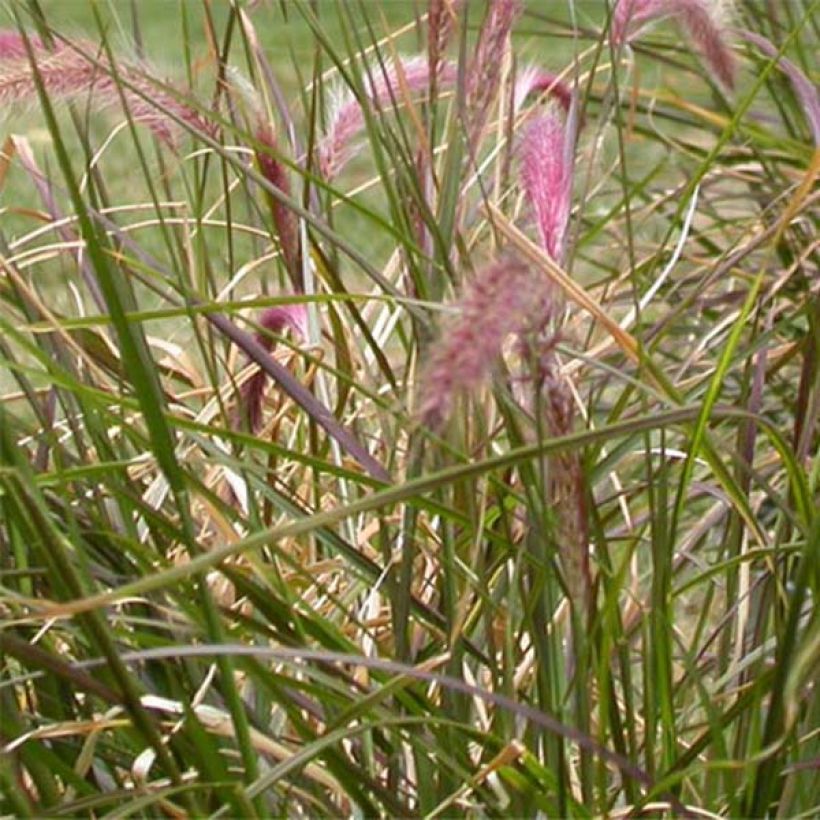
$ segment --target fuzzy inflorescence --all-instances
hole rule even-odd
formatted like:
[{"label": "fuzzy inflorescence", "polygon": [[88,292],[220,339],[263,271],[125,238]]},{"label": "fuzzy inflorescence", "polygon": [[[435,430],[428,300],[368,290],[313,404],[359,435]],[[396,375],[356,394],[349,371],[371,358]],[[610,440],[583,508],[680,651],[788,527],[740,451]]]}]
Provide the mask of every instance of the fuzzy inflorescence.
[{"label": "fuzzy inflorescence", "polygon": [[728,4],[719,0],[619,0],[613,14],[611,33],[614,44],[629,42],[647,23],[664,18],[670,18],[679,23],[689,43],[701,53],[713,76],[730,89],[734,87],[736,71],[735,59],[729,42],[728,15]]},{"label": "fuzzy inflorescence", "polygon": [[455,29],[458,15],[463,0],[429,0],[428,11],[428,64],[431,77],[435,77],[440,69],[445,52]]},{"label": "fuzzy inflorescence", "polygon": [[514,108],[516,112],[520,110],[527,99],[531,94],[545,94],[550,98],[557,100],[566,113],[568,112],[574,96],[572,88],[557,75],[551,72],[546,71],[537,66],[528,66],[519,72],[516,80],[513,93],[514,101]]},{"label": "fuzzy inflorescence", "polygon": [[[356,139],[365,126],[365,116],[361,101],[349,90],[345,90],[332,102],[328,130],[318,146],[318,166],[323,176],[329,180],[335,178],[344,166],[357,153]],[[402,100],[402,89],[414,94],[427,90],[431,79],[431,64],[422,57],[413,57],[394,64],[379,65],[364,73],[363,82],[367,92],[366,103],[376,110],[390,109]],[[438,83],[445,86],[454,83],[456,76],[456,67],[448,61],[442,61],[435,69]]]},{"label": "fuzzy inflorescence", "polygon": [[498,93],[501,77],[501,63],[514,22],[522,11],[522,7],[518,0],[491,0],[480,30],[473,58],[469,67],[465,114],[468,142],[474,149],[479,140],[492,103]]},{"label": "fuzzy inflorescence", "polygon": [[526,197],[534,214],[540,243],[555,260],[563,261],[571,203],[574,163],[575,133],[570,124],[572,117],[566,121],[555,105],[529,123],[522,139],[520,150],[521,182]]},{"label": "fuzzy inflorescence", "polygon": [[174,146],[181,130],[180,122],[199,132],[213,134],[214,127],[195,110],[161,88],[142,71],[131,65],[122,62],[113,67],[92,43],[78,41],[72,45],[59,40],[50,48],[37,36],[28,36],[28,48],[25,38],[17,32],[1,31],[0,36],[0,105],[37,100],[37,78],[38,74],[44,90],[57,100],[87,95],[94,107],[107,107],[125,101],[133,119],[146,125],[164,142]]},{"label": "fuzzy inflorescence", "polygon": [[480,270],[456,304],[457,316],[444,330],[439,341],[433,348],[422,379],[420,414],[423,421],[432,427],[439,427],[450,413],[455,398],[460,394],[476,390],[484,383],[501,353],[504,342],[511,334],[520,332],[536,320],[546,310],[545,301],[550,295],[547,280],[535,273],[529,265],[514,255],[505,255]]},{"label": "fuzzy inflorescence", "polygon": [[[570,599],[579,613],[588,611],[592,589],[589,555],[589,528],[586,479],[579,454],[575,449],[552,454],[549,459],[548,484],[547,490],[551,506],[555,513],[555,540],[565,583]],[[566,437],[573,432],[575,411],[568,377],[562,374],[554,351],[549,351],[546,355],[542,355],[538,364],[543,417],[550,436],[557,438]]]},{"label": "fuzzy inflorescence", "polygon": [[[292,209],[278,199],[271,197],[271,210],[275,228],[277,232],[285,265],[295,285],[301,282],[300,246],[298,232],[298,220]],[[277,144],[273,127],[265,121],[259,121],[256,125],[254,135],[261,147],[256,150],[256,156],[262,175],[275,187],[284,194],[289,196],[291,192],[290,180],[286,166],[277,157]]]}]

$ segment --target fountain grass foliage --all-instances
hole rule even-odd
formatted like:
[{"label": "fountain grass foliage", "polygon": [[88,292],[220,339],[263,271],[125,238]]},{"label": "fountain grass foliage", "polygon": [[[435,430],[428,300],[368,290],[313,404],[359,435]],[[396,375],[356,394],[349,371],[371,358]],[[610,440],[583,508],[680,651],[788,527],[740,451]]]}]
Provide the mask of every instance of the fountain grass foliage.
[{"label": "fountain grass foliage", "polygon": [[820,104],[815,83],[820,3],[686,0],[346,2],[92,3],[72,17],[61,3],[7,2],[0,42],[0,681],[0,813],[6,816],[815,817],[820,809],[819,587],[820,279],[817,238]]}]

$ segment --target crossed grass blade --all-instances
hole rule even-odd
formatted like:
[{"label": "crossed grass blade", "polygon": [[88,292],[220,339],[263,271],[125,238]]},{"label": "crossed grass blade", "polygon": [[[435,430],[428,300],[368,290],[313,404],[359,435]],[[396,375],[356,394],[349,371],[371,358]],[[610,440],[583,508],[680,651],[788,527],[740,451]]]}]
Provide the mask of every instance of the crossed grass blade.
[{"label": "crossed grass blade", "polygon": [[[437,344],[430,330],[451,290],[462,291],[511,225],[536,235],[519,206],[517,182],[503,169],[520,123],[544,104],[530,95],[521,119],[491,105],[479,152],[467,163],[459,116],[482,16],[455,5],[448,54],[459,61],[453,92],[439,84],[433,100],[406,94],[400,77],[389,105],[373,105],[366,92],[407,44],[364,5],[305,7],[317,88],[272,112],[288,128],[313,130],[292,153],[283,140],[275,153],[295,186],[290,197],[247,165],[232,143],[261,148],[229,115],[214,114],[225,142],[196,137],[209,159],[186,155],[174,167],[146,157],[143,175],[160,165],[164,179],[144,197],[157,213],[148,230],[105,208],[120,198],[103,151],[85,205],[97,242],[134,284],[136,305],[121,314],[136,329],[162,319],[175,342],[197,336],[187,360],[157,367],[158,411],[170,432],[200,547],[217,550],[176,563],[182,507],[172,493],[152,494],[164,480],[117,335],[107,356],[89,335],[108,315],[77,318],[40,283],[50,259],[76,272],[67,241],[51,247],[40,236],[13,237],[0,291],[1,358],[18,383],[4,398],[8,433],[37,468],[22,481],[89,569],[88,588],[66,608],[56,572],[26,552],[18,511],[1,526],[3,603],[14,610],[4,692],[24,693],[40,709],[2,718],[4,735],[36,731],[1,782],[28,787],[14,809],[34,814],[45,803],[80,812],[95,806],[123,812],[134,791],[128,768],[146,743],[130,726],[106,724],[94,746],[73,735],[47,741],[50,731],[82,726],[82,701],[54,697],[72,673],[25,648],[30,640],[46,656],[68,648],[72,661],[100,654],[85,638],[79,609],[102,605],[116,645],[134,651],[136,683],[171,703],[198,696],[225,715],[231,695],[204,659],[151,658],[143,650],[214,639],[211,618],[192,584],[203,576],[215,595],[224,652],[260,644],[368,656],[369,670],[346,677],[320,660],[308,680],[267,660],[234,659],[233,671],[249,721],[273,739],[286,726],[294,744],[271,776],[239,762],[262,749],[256,734],[236,741],[217,735],[191,709],[179,729],[160,723],[172,750],[199,773],[191,786],[166,787],[161,764],[139,811],[218,810],[227,797],[281,812],[288,798],[316,812],[493,811],[524,814],[596,813],[670,809],[666,790],[700,810],[810,812],[811,704],[802,686],[816,636],[807,617],[816,481],[811,426],[795,417],[814,406],[811,355],[811,171],[803,173],[810,147],[788,108],[770,105],[748,74],[748,52],[737,50],[739,97],[707,97],[691,82],[705,66],[670,46],[668,22],[640,34],[629,66],[605,64],[605,32],[528,7],[513,33],[513,47],[587,41],[592,49],[578,52],[587,134],[579,142],[579,162],[592,168],[589,190],[572,204],[571,257],[559,276],[536,254],[532,265],[581,297],[588,314],[570,305],[558,358],[570,361],[576,418],[589,430],[526,446],[537,426],[517,402],[516,353],[505,346],[489,381],[453,406],[456,433],[425,430],[412,420],[420,367]],[[223,272],[269,254],[275,225],[258,203],[260,190],[299,218],[318,293],[308,296],[312,348],[288,343],[295,376],[364,441],[389,453],[392,486],[332,450],[301,404],[271,390],[263,440],[226,426],[237,394],[235,349],[201,317],[218,313],[238,327],[250,279],[217,305]],[[573,630],[549,540],[524,521],[552,524],[541,461],[572,452],[590,488],[595,607],[587,641],[565,652]],[[649,790],[547,732],[521,728],[513,713],[440,688],[441,678],[418,685],[376,671],[374,661],[423,661],[443,657],[447,675],[552,714],[655,775]],[[312,163],[322,124],[323,60],[367,103],[359,155],[329,185]],[[248,72],[263,88],[264,15],[283,11],[260,3],[243,9],[256,34],[235,13],[207,16],[216,53],[230,62],[248,45]],[[800,61],[800,42],[812,39],[792,9],[779,52]],[[280,289],[285,267],[272,255],[252,269]],[[611,72],[635,69],[639,94],[623,99]],[[620,341],[596,346],[588,317],[602,321]],[[164,217],[174,192],[191,202],[192,216]],[[745,315],[742,304],[764,260],[757,301]],[[70,196],[52,184],[52,223]],[[319,763],[336,781],[313,779],[304,763]],[[623,154],[612,160],[612,124],[622,131]],[[223,494],[226,475],[248,504]],[[5,184],[18,185],[16,160],[6,166]],[[655,669],[663,671],[662,697],[653,699]],[[156,365],[158,347],[147,337],[145,348]],[[515,96],[513,77],[497,100]],[[358,698],[368,677],[373,696]]]}]

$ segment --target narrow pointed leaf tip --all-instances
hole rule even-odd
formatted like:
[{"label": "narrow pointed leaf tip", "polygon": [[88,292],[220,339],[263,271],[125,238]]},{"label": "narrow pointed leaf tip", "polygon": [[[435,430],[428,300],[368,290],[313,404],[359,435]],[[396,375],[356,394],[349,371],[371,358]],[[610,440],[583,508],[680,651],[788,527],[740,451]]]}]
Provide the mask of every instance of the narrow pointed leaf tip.
[{"label": "narrow pointed leaf tip", "polygon": [[457,315],[443,330],[440,340],[433,348],[422,377],[419,414],[423,422],[433,428],[440,427],[449,415],[456,397],[479,388],[489,376],[502,351],[503,344],[511,334],[521,332],[549,311],[550,288],[548,280],[534,272],[528,263],[509,253],[480,270],[456,305]]},{"label": "narrow pointed leaf tip", "polygon": [[680,25],[689,44],[700,52],[708,68],[713,72],[713,76],[729,89],[735,88],[736,62],[729,42],[727,22],[728,14],[728,3],[723,0],[619,0],[613,14],[611,29],[611,36],[614,44],[618,45],[632,41],[648,23],[665,18],[672,18]]}]

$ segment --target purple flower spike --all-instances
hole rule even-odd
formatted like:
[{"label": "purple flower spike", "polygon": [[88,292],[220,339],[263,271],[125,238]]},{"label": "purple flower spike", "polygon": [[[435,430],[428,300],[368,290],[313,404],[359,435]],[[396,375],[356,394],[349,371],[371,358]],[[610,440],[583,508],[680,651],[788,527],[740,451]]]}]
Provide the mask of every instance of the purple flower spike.
[{"label": "purple flower spike", "polygon": [[564,111],[568,113],[574,95],[570,86],[553,73],[545,71],[535,66],[530,66],[521,71],[516,80],[514,91],[514,108],[518,112],[530,94],[537,93],[542,94],[546,92],[550,97],[558,101]]},{"label": "purple flower spike", "polygon": [[[277,232],[285,264],[295,288],[300,289],[301,271],[300,246],[298,232],[298,220],[291,208],[273,197],[269,197],[274,225]],[[260,118],[257,122],[255,136],[260,144],[272,150],[266,151],[262,149],[255,151],[261,174],[272,184],[284,194],[290,196],[291,188],[287,169],[282,162],[277,159],[274,153],[278,148],[273,127]]]},{"label": "purple flower spike", "polygon": [[431,75],[435,74],[440,68],[444,53],[455,29],[462,0],[429,0],[428,9],[428,61]]},{"label": "purple flower spike", "polygon": [[263,311],[259,319],[259,324],[271,333],[280,335],[286,330],[290,330],[303,339],[308,339],[308,313],[305,305],[301,303],[269,307]]},{"label": "purple flower spike", "polygon": [[468,142],[473,149],[477,146],[492,103],[498,92],[501,76],[501,63],[513,25],[522,11],[522,6],[519,0],[490,0],[479,34],[473,58],[470,64],[467,83],[466,120]]},{"label": "purple flower spike", "polygon": [[[0,61],[15,60],[19,59],[22,60],[27,59],[27,53],[23,39],[19,33],[6,30],[0,30]],[[43,50],[46,48],[41,39],[35,35],[29,35],[29,40],[34,51]]]}]

